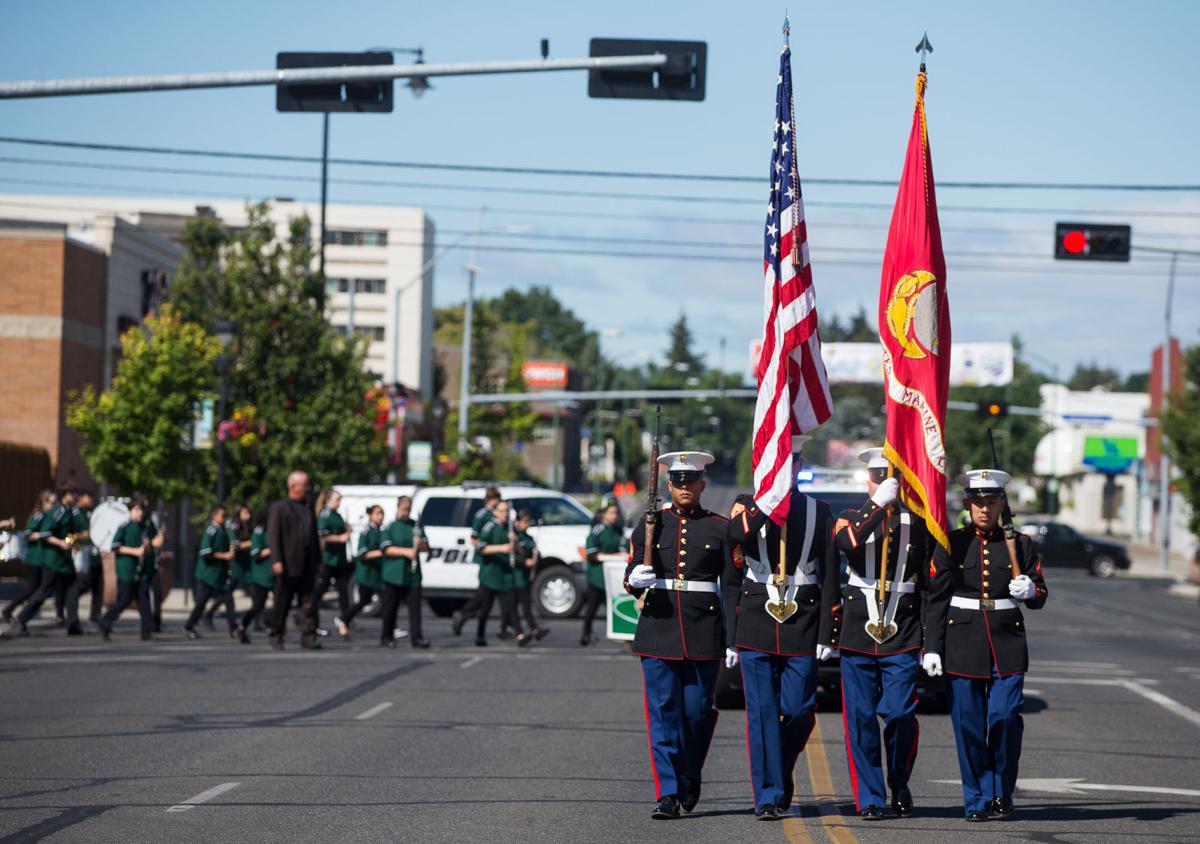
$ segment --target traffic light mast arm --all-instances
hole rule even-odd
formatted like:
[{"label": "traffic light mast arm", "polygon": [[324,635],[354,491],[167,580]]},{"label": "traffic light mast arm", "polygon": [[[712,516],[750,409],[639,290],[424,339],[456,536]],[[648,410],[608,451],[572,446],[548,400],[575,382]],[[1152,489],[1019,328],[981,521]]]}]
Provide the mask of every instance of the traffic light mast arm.
[{"label": "traffic light mast arm", "polygon": [[154,75],[0,82],[0,99],[13,99],[172,90],[345,82],[350,83],[415,77],[454,76],[579,70],[652,70],[666,67],[671,59],[663,52],[642,55],[562,59],[428,64],[384,65],[277,70]]}]

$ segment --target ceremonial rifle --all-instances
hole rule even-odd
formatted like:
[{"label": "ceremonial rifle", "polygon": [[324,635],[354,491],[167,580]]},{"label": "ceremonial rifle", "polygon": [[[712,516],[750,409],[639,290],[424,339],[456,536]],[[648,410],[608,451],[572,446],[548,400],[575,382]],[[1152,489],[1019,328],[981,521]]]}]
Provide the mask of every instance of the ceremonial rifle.
[{"label": "ceremonial rifle", "polygon": [[[1011,509],[1006,493],[1002,488],[1001,493],[1003,497],[1004,504],[1000,519],[1010,560],[1011,573],[1013,578],[1020,577],[1022,573],[1019,566],[1016,542],[1016,536]],[[993,460],[993,468],[1000,471],[1000,467],[994,441],[993,430],[988,428],[988,438]]]},{"label": "ceremonial rifle", "polygon": [[[654,566],[652,553],[655,529],[659,518],[659,500],[658,493],[659,471],[659,440],[661,417],[661,406],[656,406],[655,426],[649,458],[649,462],[645,518],[644,551],[642,564]],[[638,598],[637,605],[640,612],[650,591],[647,590]]]}]

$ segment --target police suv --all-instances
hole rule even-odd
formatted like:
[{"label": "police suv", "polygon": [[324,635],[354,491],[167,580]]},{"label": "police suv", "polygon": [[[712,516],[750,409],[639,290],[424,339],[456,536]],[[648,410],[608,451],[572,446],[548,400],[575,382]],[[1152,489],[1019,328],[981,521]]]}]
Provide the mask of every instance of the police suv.
[{"label": "police suv", "polygon": [[[422,557],[423,592],[435,614],[448,617],[475,592],[479,580],[470,533],[472,519],[483,505],[483,494],[490,484],[469,482],[456,486],[418,488],[410,486],[338,486],[344,500],[339,510],[351,530],[351,548],[357,548],[358,535],[367,525],[366,508],[377,503],[385,509],[385,524],[394,517],[396,497],[407,494],[413,498],[413,514],[429,542],[430,552]],[[570,496],[557,491],[513,483],[496,484],[504,500],[511,502],[513,515],[528,510],[532,521],[531,532],[541,556],[531,584],[537,614],[546,617],[568,617],[579,611],[584,595],[585,540],[593,524],[593,515]]]}]

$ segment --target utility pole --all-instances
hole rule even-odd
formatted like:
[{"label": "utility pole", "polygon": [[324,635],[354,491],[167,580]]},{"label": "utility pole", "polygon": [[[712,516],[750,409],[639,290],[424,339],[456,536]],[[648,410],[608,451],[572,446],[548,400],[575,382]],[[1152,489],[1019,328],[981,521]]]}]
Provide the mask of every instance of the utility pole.
[{"label": "utility pole", "polygon": [[476,276],[478,269],[480,242],[486,210],[486,205],[480,208],[479,219],[475,235],[475,242],[471,260],[466,266],[468,277],[468,285],[464,313],[459,410],[458,427],[458,450],[465,450],[468,439],[468,427],[471,391],[470,387],[474,301]]},{"label": "utility pole", "polygon": [[1162,399],[1159,420],[1159,448],[1160,452],[1159,485],[1161,544],[1160,562],[1163,571],[1168,571],[1170,567],[1170,516],[1171,512],[1170,491],[1170,460],[1167,453],[1167,443],[1165,429],[1162,422],[1169,408],[1169,399],[1172,382],[1172,371],[1171,360],[1172,354],[1171,317],[1176,268],[1179,252],[1172,252],[1171,256],[1167,291],[1165,315],[1165,335],[1162,362]]},{"label": "utility pole", "polygon": [[[326,216],[328,172],[329,128],[329,112],[323,112],[321,180],[320,199],[320,231],[319,258],[319,274],[323,285],[325,281],[325,247],[327,239],[326,232]],[[350,332],[353,332],[353,291],[351,290],[351,301]]]}]

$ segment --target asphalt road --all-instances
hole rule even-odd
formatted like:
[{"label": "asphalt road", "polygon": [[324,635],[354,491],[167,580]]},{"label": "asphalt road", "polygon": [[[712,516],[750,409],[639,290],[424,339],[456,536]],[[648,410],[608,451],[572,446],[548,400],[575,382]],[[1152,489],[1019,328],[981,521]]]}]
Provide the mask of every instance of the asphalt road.
[{"label": "asphalt road", "polygon": [[1180,842],[1200,840],[1200,606],[1167,594],[1164,582],[1128,579],[1099,582],[1080,575],[1050,573],[1051,599],[1045,611],[1027,613],[1033,656],[1017,818],[968,827],[963,820],[953,742],[947,715],[921,715],[921,746],[914,777],[916,817],[867,825],[853,816],[839,711],[825,711],[797,771],[798,794],[791,818],[768,825],[752,820],[742,711],[723,712],[707,767],[704,796],[695,814],[669,824],[648,819],[653,797],[638,664],[618,644],[579,649],[576,622],[554,624],[550,637],[527,652],[499,641],[484,649],[452,636],[445,620],[432,621],[432,650],[376,648],[376,621],[368,620],[352,643],[326,641],[326,650],[270,652],[262,635],[249,647],[212,633],[198,643],[183,640],[178,626],[151,644],[138,642],[132,614],[119,623],[114,643],[64,637],[60,629],[40,626],[32,638],[0,642],[0,841],[387,841],[588,842],[612,840],[723,841],[748,836],[765,841],[957,842],[969,834],[977,842]]}]

